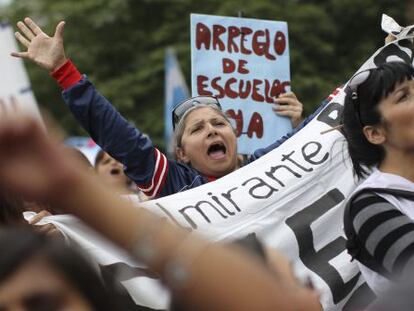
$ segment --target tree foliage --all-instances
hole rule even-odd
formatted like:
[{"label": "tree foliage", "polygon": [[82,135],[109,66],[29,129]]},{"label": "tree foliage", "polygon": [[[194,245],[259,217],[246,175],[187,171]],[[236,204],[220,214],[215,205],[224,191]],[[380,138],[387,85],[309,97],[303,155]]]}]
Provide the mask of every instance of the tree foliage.
[{"label": "tree foliage", "polygon": [[[0,19],[7,19],[13,24],[27,15],[39,22],[50,35],[59,20],[66,19],[65,39],[67,54],[77,65],[80,70],[88,75],[101,92],[129,119],[150,135],[156,144],[162,145],[164,88],[164,54],[167,47],[172,46],[176,50],[183,70],[188,82],[190,81],[190,13],[198,13],[228,16],[237,16],[240,11],[246,17],[273,20],[283,20],[288,21],[291,59],[292,88],[304,104],[306,113],[311,113],[326,95],[350,76],[374,50],[383,44],[384,35],[380,29],[381,13],[386,13],[394,17],[400,24],[405,25],[406,1],[364,0],[254,0],[205,0],[58,0],[13,0],[6,11],[0,12]],[[39,103],[51,112],[70,135],[82,133],[63,103],[59,94],[59,90],[52,79],[48,79],[47,74],[32,64],[27,64],[32,86]]]}]

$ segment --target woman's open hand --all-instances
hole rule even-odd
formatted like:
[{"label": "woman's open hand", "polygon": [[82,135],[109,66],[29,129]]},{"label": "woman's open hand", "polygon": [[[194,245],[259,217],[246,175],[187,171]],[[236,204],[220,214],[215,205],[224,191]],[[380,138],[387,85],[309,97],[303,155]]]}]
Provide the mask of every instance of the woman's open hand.
[{"label": "woman's open hand", "polygon": [[23,52],[11,52],[12,56],[30,60],[36,63],[41,67],[50,71],[54,71],[64,64],[67,60],[65,54],[63,42],[63,33],[65,22],[61,21],[56,27],[55,33],[53,37],[48,36],[34,21],[27,17],[25,17],[24,22],[20,21],[16,24],[20,31],[16,32],[15,36],[19,42],[27,48],[27,51]]}]

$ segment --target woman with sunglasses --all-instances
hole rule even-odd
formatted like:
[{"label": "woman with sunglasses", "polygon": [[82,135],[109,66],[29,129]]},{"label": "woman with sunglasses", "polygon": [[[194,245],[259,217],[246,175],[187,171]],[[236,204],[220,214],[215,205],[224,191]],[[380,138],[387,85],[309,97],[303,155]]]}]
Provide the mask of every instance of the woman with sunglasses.
[{"label": "woman with sunglasses", "polygon": [[[16,38],[27,48],[26,52],[15,53],[11,55],[33,61],[43,68],[48,69],[64,90],[63,97],[72,112],[82,126],[103,149],[125,166],[125,172],[149,198],[164,196],[199,186],[228,174],[237,169],[240,163],[237,156],[237,146],[235,133],[228,119],[222,111],[219,103],[214,97],[200,96],[187,100],[176,107],[173,113],[173,119],[176,135],[176,153],[178,162],[169,160],[157,149],[153,146],[151,141],[123,118],[103,96],[99,94],[87,77],[81,75],[71,61],[66,58],[63,45],[63,34],[64,22],[60,22],[53,37],[48,36],[28,17],[22,22],[16,23],[21,32],[16,32]],[[290,111],[283,105],[279,105],[278,112],[285,115],[301,115],[302,106],[291,92],[276,100],[280,104],[285,103],[296,108]],[[272,150],[280,144],[276,143],[264,149],[258,150],[245,164],[254,160]]]},{"label": "woman with sunglasses", "polygon": [[401,62],[391,62],[380,65],[377,69],[366,70],[356,74],[348,84],[343,117],[343,128],[355,174],[360,179],[367,177],[358,187],[349,201],[344,214],[345,229],[348,239],[347,247],[351,256],[358,260],[362,272],[370,287],[378,294],[382,294],[396,279],[414,272],[414,104],[414,70],[412,66]]}]

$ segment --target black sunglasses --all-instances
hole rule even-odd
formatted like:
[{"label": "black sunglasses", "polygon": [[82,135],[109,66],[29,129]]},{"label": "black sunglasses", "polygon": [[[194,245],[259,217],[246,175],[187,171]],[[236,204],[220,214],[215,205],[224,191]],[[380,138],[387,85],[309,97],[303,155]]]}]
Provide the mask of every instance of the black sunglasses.
[{"label": "black sunglasses", "polygon": [[212,96],[197,96],[188,99],[182,102],[175,107],[172,111],[172,116],[173,130],[175,130],[175,128],[180,121],[184,114],[191,108],[201,104],[202,105],[209,105],[214,106],[221,110],[222,110],[222,108],[217,98]]},{"label": "black sunglasses", "polygon": [[349,81],[347,85],[347,86],[350,91],[352,101],[354,106],[354,110],[356,111],[357,118],[362,128],[363,126],[364,128],[364,124],[362,121],[360,110],[360,104],[358,94],[358,87],[362,84],[367,81],[370,76],[373,69],[367,69],[362,71],[361,71],[354,75]]}]

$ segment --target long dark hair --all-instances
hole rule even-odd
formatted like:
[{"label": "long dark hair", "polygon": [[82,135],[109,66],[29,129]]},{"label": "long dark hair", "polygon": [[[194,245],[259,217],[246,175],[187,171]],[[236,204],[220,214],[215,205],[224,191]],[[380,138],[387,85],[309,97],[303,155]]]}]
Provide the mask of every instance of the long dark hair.
[{"label": "long dark hair", "polygon": [[38,234],[27,228],[20,227],[0,230],[0,283],[6,279],[19,269],[23,265],[35,257],[43,259],[55,270],[63,276],[67,282],[73,286],[90,304],[94,310],[104,311],[117,310],[112,298],[110,292],[103,284],[100,278],[87,259],[83,257],[80,253],[69,247],[62,241]]},{"label": "long dark hair", "polygon": [[[369,173],[367,168],[379,165],[383,160],[385,156],[385,151],[383,147],[379,145],[374,145],[367,140],[363,132],[363,127],[369,125],[373,126],[380,125],[382,121],[378,108],[380,101],[388,96],[395,88],[399,84],[406,80],[412,80],[414,75],[414,69],[411,65],[401,62],[391,62],[382,64],[378,67],[370,70],[368,78],[354,89],[347,88],[347,93],[344,104],[343,121],[343,128],[344,134],[348,142],[348,150],[353,164],[354,172],[360,179]],[[358,79],[357,74],[354,79]],[[351,78],[350,84],[353,83]]]}]

